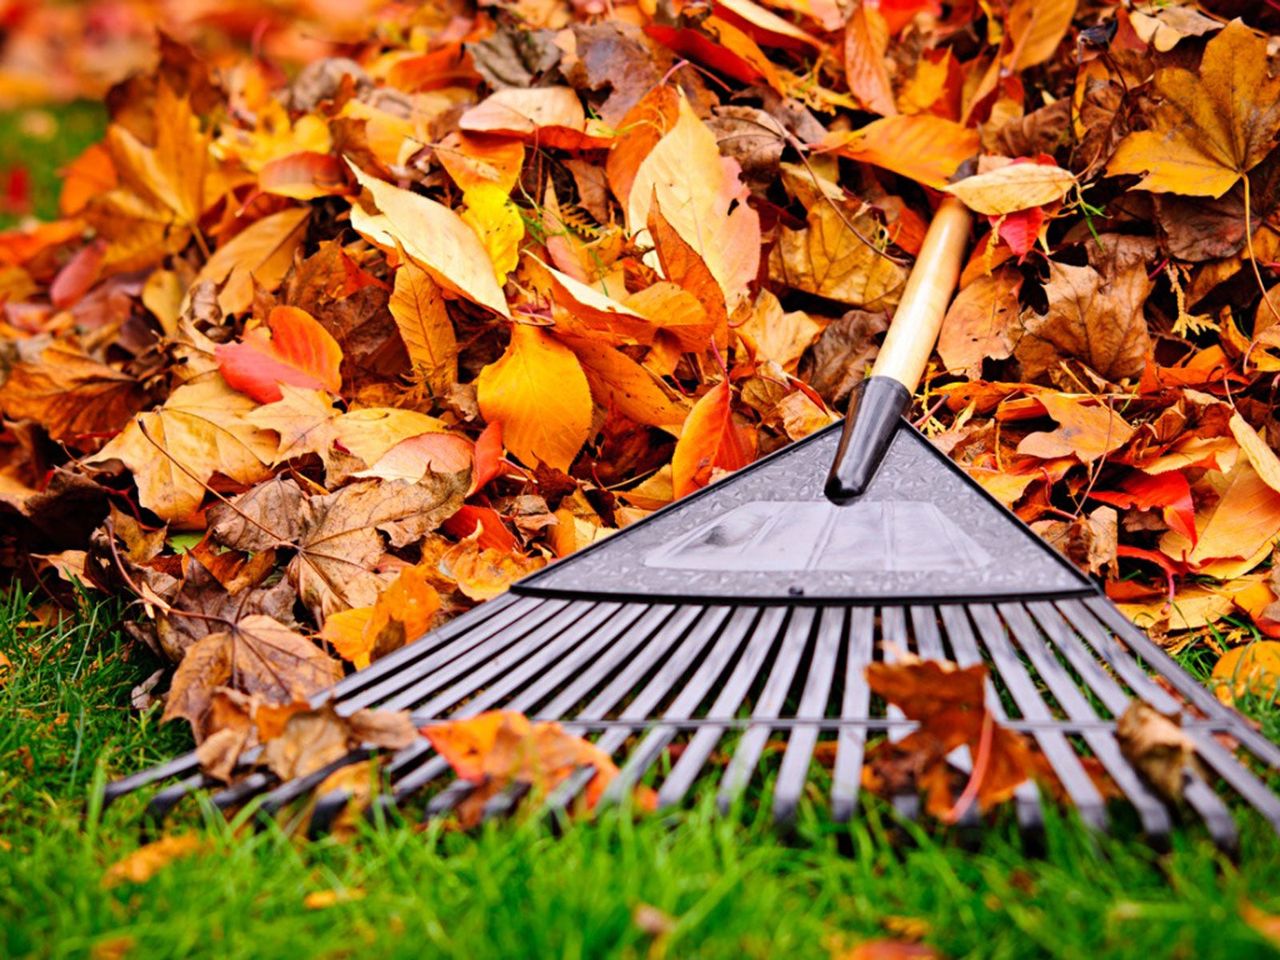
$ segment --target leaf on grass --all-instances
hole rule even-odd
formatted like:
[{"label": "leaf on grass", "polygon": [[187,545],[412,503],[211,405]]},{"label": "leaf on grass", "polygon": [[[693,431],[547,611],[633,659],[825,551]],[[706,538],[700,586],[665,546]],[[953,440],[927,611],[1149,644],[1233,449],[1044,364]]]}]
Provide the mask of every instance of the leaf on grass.
[{"label": "leaf on grass", "polygon": [[1280,642],[1273,640],[1261,640],[1228,650],[1213,667],[1212,677],[1218,684],[1216,692],[1220,700],[1229,705],[1249,694],[1269,701],[1280,693]]},{"label": "leaf on grass", "polygon": [[216,473],[242,484],[252,484],[270,475],[266,464],[274,460],[277,444],[271,434],[256,427],[244,418],[256,405],[251,399],[230,389],[220,375],[179,386],[160,409],[140,415],[87,463],[98,464],[117,458],[133,473],[141,504],[167,522],[188,518],[199,508],[209,481]]},{"label": "leaf on grass", "polygon": [[0,392],[0,408],[10,420],[30,419],[40,423],[54,440],[73,442],[94,435],[108,435],[117,431],[146,403],[146,394],[137,380],[109,366],[98,362],[66,343],[54,342],[45,348],[36,360],[22,360],[12,365]]},{"label": "leaf on grass", "polygon": [[138,848],[108,868],[102,876],[101,886],[109,889],[125,883],[138,884],[145,883],[175,860],[196,854],[205,848],[205,843],[192,833],[172,836],[166,836]]},{"label": "leaf on grass", "polygon": [[468,718],[427,726],[421,732],[461,779],[478,786],[457,809],[460,819],[467,827],[478,823],[487,799],[514,784],[527,785],[542,797],[580,767],[590,766],[596,771],[586,790],[586,806],[591,809],[618,771],[610,757],[593,744],[567,732],[556,722],[531,723],[524,715],[511,711],[491,711]]},{"label": "leaf on grass", "polygon": [[449,317],[442,292],[430,274],[409,260],[397,270],[389,308],[416,372],[435,394],[443,394],[458,379],[458,346],[453,325]]},{"label": "leaf on grass", "polygon": [[397,750],[409,746],[418,738],[408,711],[379,711],[362,709],[345,716],[338,716],[330,702],[316,710],[292,712],[279,735],[267,740],[263,752],[263,760],[268,768],[284,781],[305,777],[346,756],[360,746]]},{"label": "leaf on grass", "polygon": [[261,403],[272,403],[282,399],[281,384],[312,390],[323,389],[335,394],[340,390],[343,353],[337,341],[307,312],[296,307],[278,306],[272,309],[267,321],[270,336],[260,327],[250,330],[236,343],[219,345],[214,349],[219,368],[227,384]]},{"label": "leaf on grass", "polygon": [[1267,41],[1236,19],[1208,42],[1197,74],[1181,67],[1163,67],[1156,72],[1154,86],[1162,101],[1152,120],[1152,129],[1130,134],[1117,148],[1106,168],[1109,175],[1137,174],[1143,177],[1134,187],[1160,193],[1221,197],[1270,153],[1280,128],[1280,79],[1269,76]]},{"label": "leaf on grass", "polygon": [[754,430],[735,420],[732,408],[732,395],[728,381],[721,381],[699,399],[686,419],[672,458],[673,492],[678,499],[710,483],[717,471],[729,472],[743,468],[754,459],[756,443]]},{"label": "leaf on grass", "polygon": [[1025,740],[1016,732],[1000,726],[985,706],[987,670],[982,664],[962,669],[947,661],[920,660],[907,656],[894,663],[871,663],[865,670],[870,689],[901,710],[906,717],[919,722],[919,728],[898,741],[886,740],[869,754],[869,783],[883,792],[894,793],[910,787],[927,791],[926,807],[932,816],[953,822],[962,812],[953,796],[945,757],[959,746],[967,746],[975,768],[963,796],[971,796],[983,811],[1010,798],[1034,770],[1034,757]]},{"label": "leaf on grass", "polygon": [[501,423],[503,440],[507,448],[530,467],[541,463],[567,471],[591,433],[592,402],[588,381],[575,354],[541,328],[517,323],[511,328],[511,340],[501,359],[483,368],[477,381],[477,401],[487,423]]}]

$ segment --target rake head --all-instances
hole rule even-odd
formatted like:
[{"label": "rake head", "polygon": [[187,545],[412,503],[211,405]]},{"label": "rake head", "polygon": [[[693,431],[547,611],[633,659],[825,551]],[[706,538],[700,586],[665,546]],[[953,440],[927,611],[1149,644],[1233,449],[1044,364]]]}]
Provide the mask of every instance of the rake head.
[{"label": "rake head", "polygon": [[[989,498],[914,431],[903,425],[867,495],[853,508],[828,506],[820,482],[837,436],[826,430],[554,566],[316,696],[342,716],[364,708],[410,710],[418,726],[502,708],[561,723],[614,757],[620,768],[603,801],[618,802],[643,780],[656,788],[659,807],[680,804],[699,780],[715,779],[719,805],[725,809],[754,782],[771,785],[772,812],[779,822],[791,821],[807,788],[816,752],[833,757],[829,799],[832,818],[845,821],[856,813],[869,737],[904,737],[913,724],[873,696],[864,675],[868,664],[910,653],[989,668],[988,710],[1002,723],[1031,737],[1084,821],[1104,830],[1110,811],[1082,760],[1092,756],[1113,781],[1149,836],[1159,838],[1187,815],[1201,819],[1217,843],[1230,849],[1237,836],[1230,804],[1244,802],[1280,831],[1280,803],[1255,770],[1280,770],[1280,749],[1220,702],[1123,617],[1088,581]],[[106,800],[167,780],[149,804],[152,822],[193,791],[212,790],[212,803],[227,809],[256,798],[269,815],[310,794],[336,770],[371,756],[362,747],[309,776],[281,782],[243,757],[244,776],[228,788],[205,778],[193,754],[113,783]],[[1120,751],[1115,722],[1135,698],[1180,718],[1202,765],[1184,770],[1183,805],[1175,808],[1157,796]],[[385,759],[383,806],[397,806],[426,793],[426,816],[447,815],[474,791],[422,738]],[[583,767],[542,800],[552,810],[565,810],[584,792],[595,771]],[[310,830],[322,833],[352,798],[345,789],[317,796]],[[1029,830],[1040,825],[1041,798],[1030,781],[1014,797],[1019,822]],[[501,816],[517,806],[525,789],[514,787],[489,799],[485,815]],[[918,797],[904,794],[894,804],[906,816],[918,814]]]}]

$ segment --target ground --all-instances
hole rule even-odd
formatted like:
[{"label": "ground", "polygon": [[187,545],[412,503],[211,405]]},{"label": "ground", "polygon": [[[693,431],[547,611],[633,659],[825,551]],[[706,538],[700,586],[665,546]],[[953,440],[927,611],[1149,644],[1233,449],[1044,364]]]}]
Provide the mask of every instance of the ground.
[{"label": "ground", "polygon": [[117,603],[91,603],[60,627],[40,626],[23,597],[10,594],[0,614],[0,649],[15,665],[0,693],[0,941],[3,957],[420,957],[825,957],[871,937],[921,937],[949,957],[1263,957],[1268,942],[1241,918],[1242,908],[1280,914],[1280,841],[1262,821],[1243,814],[1241,854],[1234,860],[1219,853],[1194,827],[1178,835],[1167,853],[1153,850],[1138,837],[1102,838],[1052,811],[1043,844],[1024,841],[1006,819],[978,839],[898,824],[882,806],[872,806],[849,828],[825,821],[819,804],[806,808],[796,835],[781,837],[754,811],[717,818],[706,801],[672,817],[613,817],[572,826],[558,839],[537,821],[491,825],[472,834],[411,820],[362,828],[354,839],[306,842],[188,806],[170,832],[194,834],[202,846],[141,884],[103,885],[105,871],[138,846],[142,795],[101,813],[98,799],[104,783],[186,749],[186,732],[157,725],[160,708],[130,709],[129,691],[158,665],[121,632],[123,611]]}]

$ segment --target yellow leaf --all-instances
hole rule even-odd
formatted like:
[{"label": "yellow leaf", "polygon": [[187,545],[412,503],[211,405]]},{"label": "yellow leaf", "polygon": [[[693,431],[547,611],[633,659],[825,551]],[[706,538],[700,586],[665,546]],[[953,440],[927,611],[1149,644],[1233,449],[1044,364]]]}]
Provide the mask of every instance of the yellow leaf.
[{"label": "yellow leaf", "polygon": [[1054,55],[1071,23],[1077,7],[1077,0],[1015,0],[1010,10],[1006,27],[1012,46],[1004,58],[1012,72],[1020,71],[1044,62]]},{"label": "yellow leaf", "polygon": [[155,107],[156,146],[149,148],[124,127],[115,123],[108,130],[106,142],[113,163],[123,185],[137,194],[166,208],[177,222],[190,226],[195,224],[205,207],[205,174],[208,166],[209,138],[200,132],[199,123],[187,99],[178,97],[164,81],[157,88]]},{"label": "yellow leaf", "polygon": [[501,423],[506,447],[527,464],[545,463],[557,469],[567,470],[591,434],[592,402],[587,379],[575,354],[542,329],[524,324],[515,324],[512,329],[511,341],[502,358],[482,370],[477,381],[477,400],[486,421]]},{"label": "yellow leaf", "polygon": [[1219,659],[1212,672],[1213,679],[1221,683],[1216,692],[1221,700],[1230,705],[1234,700],[1249,694],[1265,698],[1273,696],[1280,688],[1280,641],[1264,640],[1231,649]]},{"label": "yellow leaf", "polygon": [[515,268],[519,259],[519,245],[524,236],[525,228],[518,210],[501,186],[480,186],[467,191],[463,199],[467,207],[460,217],[475,233],[484,246],[492,263],[498,283],[505,283],[507,274]]},{"label": "yellow leaf", "polygon": [[365,890],[358,888],[333,889],[313,891],[304,896],[303,904],[306,909],[315,910],[327,909],[339,904],[354,902],[364,899]]},{"label": "yellow leaf", "polygon": [[1280,79],[1268,76],[1267,41],[1237,20],[1232,22],[1208,43],[1197,74],[1178,66],[1158,69],[1153,85],[1163,101],[1155,112],[1151,129],[1130,134],[1117,148],[1107,167],[1108,175],[1137,174],[1144,176],[1134,189],[1220,198],[1269,153],[1280,128]]},{"label": "yellow leaf", "polygon": [[1237,411],[1232,416],[1229,422],[1230,430],[1254,469],[1264,482],[1274,490],[1280,491],[1280,461],[1275,452],[1257,432]]},{"label": "yellow leaf", "polygon": [[[737,164],[721,157],[715,137],[682,96],[676,125],[660,140],[638,168],[629,193],[627,220],[629,230],[647,244],[650,203],[656,198],[665,219],[701,257],[723,291],[730,315],[746,296],[748,286],[757,276],[761,244],[759,217],[746,203],[747,189],[740,179]],[[657,263],[656,255],[651,254],[653,265]]]},{"label": "yellow leaf", "polygon": [[1031,433],[1020,442],[1017,448],[1018,453],[1046,459],[1075,455],[1082,463],[1090,463],[1124,445],[1132,437],[1134,430],[1124,419],[1104,405],[1088,403],[1083,399],[1050,392],[1035,395],[1059,426],[1055,431]]},{"label": "yellow leaf", "polygon": [[440,420],[413,410],[385,407],[353,409],[335,420],[336,437],[344,448],[371,466],[400,442],[424,433],[445,431],[448,427]]},{"label": "yellow leaf", "polygon": [[446,288],[509,319],[510,312],[486,250],[474,231],[451,209],[426,197],[399,188],[369,175],[352,165],[357,180],[371,195],[380,215],[369,215],[356,203],[351,210],[351,223],[355,229],[380,246],[393,249],[398,246]]},{"label": "yellow leaf", "polygon": [[141,414],[87,463],[100,463],[117,458],[131,471],[138,488],[139,503],[167,522],[189,518],[199,507],[209,481],[216,472],[244,485],[258,482],[270,474],[267,464],[275,459],[278,444],[268,432],[259,429],[245,418],[256,406],[255,401],[229,388],[219,375],[177,387],[160,409]]},{"label": "yellow leaf", "polygon": [[1241,459],[1224,479],[1218,500],[1196,514],[1198,540],[1193,550],[1187,537],[1171,530],[1161,537],[1158,548],[1167,555],[1180,560],[1185,555],[1186,562],[1203,568],[1211,561],[1242,557],[1249,564],[1244,570],[1234,565],[1230,574],[1238,576],[1265,559],[1273,543],[1280,534],[1280,494],[1269,486],[1247,460]]},{"label": "yellow leaf", "polygon": [[124,883],[140,884],[145,882],[176,859],[194,854],[202,849],[204,843],[194,835],[187,834],[165,837],[140,847],[110,867],[102,876],[102,887],[109,888]]},{"label": "yellow leaf", "polygon": [[998,216],[1044,205],[1059,200],[1067,194],[1076,182],[1073,174],[1057,166],[1034,163],[1011,163],[993,170],[966,178],[945,188],[945,191],[957,197],[974,212],[990,216]]},{"label": "yellow leaf", "polygon": [[0,652],[0,686],[2,686],[8,681],[13,670],[10,658],[2,652]]},{"label": "yellow leaf", "polygon": [[440,395],[456,382],[458,347],[453,326],[447,311],[442,292],[429,273],[409,260],[397,270],[389,307],[413,365],[435,394]]},{"label": "yellow leaf", "polygon": [[204,265],[191,287],[208,280],[223,285],[218,297],[218,303],[224,314],[239,313],[247,310],[251,303],[255,285],[270,290],[278,285],[293,262],[293,255],[303,239],[310,208],[298,207],[287,209],[263,218],[247,228],[218,249]]}]

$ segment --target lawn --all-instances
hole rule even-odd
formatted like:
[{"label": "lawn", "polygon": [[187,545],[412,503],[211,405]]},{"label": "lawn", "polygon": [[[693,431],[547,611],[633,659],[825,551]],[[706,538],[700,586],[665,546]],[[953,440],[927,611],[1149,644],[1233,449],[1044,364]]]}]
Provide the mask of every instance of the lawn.
[{"label": "lawn", "polygon": [[199,837],[200,851],[170,864],[145,883],[104,886],[104,872],[139,844],[138,817],[144,797],[130,797],[100,816],[95,799],[105,782],[185,749],[186,732],[158,725],[159,706],[139,712],[128,707],[130,689],[154,671],[156,661],[123,633],[117,603],[93,603],[57,628],[39,625],[27,599],[10,593],[0,614],[0,649],[13,663],[0,696],[0,952],[5,957],[571,957],[829,957],[834,949],[874,937],[922,938],[949,957],[1238,957],[1269,956],[1267,941],[1240,917],[1242,904],[1280,914],[1280,840],[1262,823],[1243,814],[1241,854],[1235,862],[1218,853],[1197,829],[1179,834],[1168,852],[1156,852],[1136,838],[1101,838],[1051,811],[1044,842],[1031,848],[1005,820],[978,841],[901,824],[877,804],[846,828],[825,821],[819,803],[805,808],[796,836],[780,838],[754,810],[716,818],[707,801],[674,816],[611,816],[572,826],[558,839],[537,820],[496,824],[468,834],[411,815],[407,821],[361,828],[356,837],[307,842],[189,806],[170,829]]},{"label": "lawn", "polygon": [[[100,139],[106,125],[106,114],[102,103],[79,101],[68,104],[0,112],[0,181],[7,182],[10,172],[20,168],[29,179],[29,196],[32,215],[47,220],[57,216],[61,180],[59,171],[91,144]],[[0,208],[0,229],[12,228],[21,218],[17,211]]]}]

